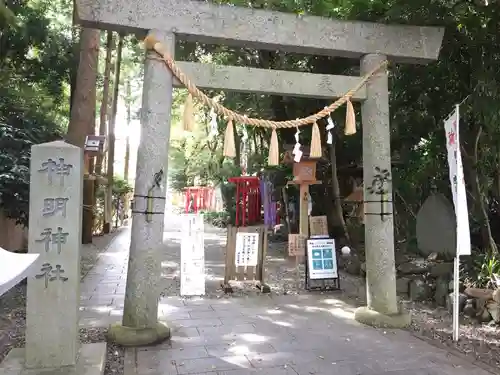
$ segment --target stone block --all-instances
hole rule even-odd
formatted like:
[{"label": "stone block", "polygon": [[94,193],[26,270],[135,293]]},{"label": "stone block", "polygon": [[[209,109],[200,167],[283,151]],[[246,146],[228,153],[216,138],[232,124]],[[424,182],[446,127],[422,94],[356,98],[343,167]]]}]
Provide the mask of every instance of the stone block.
[{"label": "stone block", "polygon": [[216,371],[233,370],[253,367],[245,356],[228,356],[218,358],[212,357],[187,360],[183,361],[183,365],[177,367],[178,375],[197,373],[203,373],[211,371]]},{"label": "stone block", "polygon": [[500,322],[500,305],[498,302],[492,301],[488,301],[486,305],[486,307],[493,320],[498,323]]},{"label": "stone block", "polygon": [[423,301],[428,300],[431,296],[432,291],[430,285],[426,281],[419,279],[415,279],[410,282],[409,292],[409,296],[410,300],[415,301]]},{"label": "stone block", "polygon": [[404,278],[398,278],[396,281],[396,292],[399,294],[403,294],[407,295],[409,292],[409,287],[410,279],[408,278],[402,277]]},{"label": "stone block", "polygon": [[494,291],[489,289],[473,288],[466,288],[464,292],[464,294],[471,298],[475,298],[487,300],[493,299],[493,293]]},{"label": "stone block", "polygon": [[397,268],[398,273],[402,275],[422,274],[426,273],[429,269],[429,265],[422,259],[416,259],[414,260],[406,263],[400,264]]},{"label": "stone block", "polygon": [[236,335],[250,333],[255,333],[255,326],[251,324],[241,324],[239,325],[229,326],[207,327],[199,327],[198,330],[201,336],[213,336],[211,335],[218,336],[229,335],[231,334]]},{"label": "stone block", "polygon": [[190,327],[214,327],[223,325],[221,320],[217,318],[212,318],[214,319],[192,319],[174,320],[171,322],[172,326],[189,328]]},{"label": "stone block", "polygon": [[448,306],[447,305],[447,300],[449,293],[448,289],[449,283],[449,279],[446,277],[438,277],[436,280],[436,285],[434,295],[434,299],[437,305],[444,307]]},{"label": "stone block", "polygon": [[28,278],[26,317],[26,360],[25,365],[29,368],[57,368],[61,366],[75,365],[78,349],[78,327],[80,296],[80,260],[83,180],[83,154],[82,149],[62,141],[48,143],[32,146],[30,169],[30,211],[29,234],[29,253],[40,254],[38,262],[39,266],[34,277]]},{"label": "stone block", "polygon": [[311,363],[303,363],[295,364],[289,367],[293,368],[299,375],[320,374],[339,375],[362,374],[369,374],[374,372],[361,361],[339,361],[333,363],[329,361],[316,361]]},{"label": "stone block", "polygon": [[362,264],[358,256],[357,255],[353,255],[345,259],[344,269],[350,274],[358,276],[361,272]]},{"label": "stone block", "polygon": [[441,194],[435,194],[428,197],[420,209],[417,214],[416,231],[418,246],[419,250],[423,255],[428,256],[433,253],[453,257],[456,251],[456,222],[454,210],[452,204]]},{"label": "stone block", "polygon": [[209,355],[215,357],[224,357],[234,355],[252,355],[263,354],[276,353],[275,348],[271,345],[267,343],[249,343],[245,342],[240,345],[239,343],[227,343],[219,345],[210,345],[206,346]]},{"label": "stone block", "polygon": [[449,279],[453,273],[454,267],[454,266],[453,262],[443,262],[439,263],[431,264],[429,271],[430,275],[434,277],[446,277]]},{"label": "stone block", "polygon": [[137,362],[149,362],[153,361],[158,362],[159,360],[164,361],[182,361],[190,359],[194,359],[203,358],[209,357],[207,350],[202,346],[197,347],[189,347],[181,349],[168,349],[158,350],[157,347],[150,347],[146,349],[137,349]]}]

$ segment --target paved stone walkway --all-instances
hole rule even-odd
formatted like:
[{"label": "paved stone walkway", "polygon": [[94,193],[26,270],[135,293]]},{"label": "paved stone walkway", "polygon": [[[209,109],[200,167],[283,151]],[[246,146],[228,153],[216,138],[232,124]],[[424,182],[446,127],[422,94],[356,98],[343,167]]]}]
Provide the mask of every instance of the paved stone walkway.
[{"label": "paved stone walkway", "polygon": [[[171,342],[156,346],[126,350],[125,375],[308,375],[312,374],[325,375],[486,375],[490,373],[444,351],[419,340],[406,331],[377,330],[356,323],[353,319],[353,308],[336,298],[334,294],[279,295],[254,296],[249,298],[183,299],[176,296],[161,297],[158,314],[169,322],[174,333]],[[104,326],[121,319],[125,287],[128,248],[130,231],[126,230],[118,235],[82,283],[82,305],[81,326]],[[172,223],[165,235],[166,249],[179,245],[178,228]],[[216,285],[218,262],[207,259],[209,285]],[[178,263],[171,251],[164,262],[165,278],[172,280],[176,277],[168,274],[168,269]],[[218,231],[207,235],[213,242],[224,242]]]},{"label": "paved stone walkway", "polygon": [[92,327],[106,327],[110,324],[121,320],[125,293],[126,279],[126,275],[128,264],[128,255],[130,240],[130,228],[122,228],[112,241],[104,252],[100,254],[97,263],[86,275],[81,285],[81,289],[80,326],[85,328]]}]

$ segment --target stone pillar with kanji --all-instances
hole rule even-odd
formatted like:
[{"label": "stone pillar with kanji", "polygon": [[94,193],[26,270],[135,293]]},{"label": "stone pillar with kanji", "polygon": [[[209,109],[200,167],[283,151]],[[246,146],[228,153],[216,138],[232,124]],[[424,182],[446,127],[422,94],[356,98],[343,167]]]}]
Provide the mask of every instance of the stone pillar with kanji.
[{"label": "stone pillar with kanji", "polygon": [[40,255],[34,276],[28,279],[27,294],[27,310],[25,362],[26,368],[56,368],[75,365],[79,349],[79,335],[78,326],[80,295],[80,261],[83,185],[83,149],[61,141],[32,146],[31,154],[29,230],[29,253],[36,253]]}]

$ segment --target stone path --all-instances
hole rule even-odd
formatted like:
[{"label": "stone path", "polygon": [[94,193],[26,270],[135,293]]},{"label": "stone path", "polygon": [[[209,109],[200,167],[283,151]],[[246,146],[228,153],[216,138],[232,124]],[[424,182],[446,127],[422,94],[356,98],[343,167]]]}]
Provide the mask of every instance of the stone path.
[{"label": "stone path", "polygon": [[[171,342],[156,346],[126,350],[125,375],[311,375],[404,375],[486,375],[490,373],[444,351],[419,340],[406,331],[377,330],[358,324],[352,319],[354,308],[338,299],[335,294],[266,295],[237,298],[207,298],[183,299],[174,295],[178,258],[179,236],[177,224],[167,219],[164,253],[164,283],[166,295],[160,299],[159,315],[170,322],[173,333]],[[118,235],[82,284],[81,326],[103,326],[121,319],[125,285],[129,236],[129,230]],[[207,290],[217,289],[223,269],[220,245],[224,241],[220,231],[209,230],[207,234]]]},{"label": "stone path", "polygon": [[128,255],[130,240],[130,228],[122,228],[120,232],[115,237],[104,252],[100,254],[96,265],[86,274],[81,285],[80,327],[91,327],[106,327],[111,323],[121,320],[125,292]]}]

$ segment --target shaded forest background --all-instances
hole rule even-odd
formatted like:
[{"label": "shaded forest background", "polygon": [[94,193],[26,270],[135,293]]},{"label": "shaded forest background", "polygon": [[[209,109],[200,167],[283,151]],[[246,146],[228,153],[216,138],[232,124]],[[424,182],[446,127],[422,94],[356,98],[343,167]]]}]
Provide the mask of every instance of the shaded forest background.
[{"label": "shaded forest background", "polygon": [[[415,232],[416,212],[431,192],[439,192],[451,198],[443,125],[443,121],[456,104],[467,98],[462,106],[461,141],[474,255],[467,264],[469,279],[483,286],[494,273],[500,272],[497,243],[500,230],[500,124],[499,78],[500,8],[484,0],[458,1],[434,0],[288,0],[248,1],[232,0],[224,3],[342,19],[418,25],[444,26],[446,30],[439,61],[428,65],[390,65],[391,142],[395,209],[395,231],[398,250],[416,251]],[[0,170],[0,207],[6,215],[26,226],[28,210],[29,149],[32,144],[63,138],[82,147],[86,134],[107,134],[112,145],[118,99],[126,103],[128,124],[139,117],[143,50],[136,37],[77,27],[72,23],[73,3],[68,0],[0,0]],[[237,158],[229,160],[222,157],[224,122],[218,120],[215,130],[208,108],[197,108],[198,124],[195,132],[186,134],[181,131],[180,116],[186,91],[175,90],[169,171],[172,188],[179,190],[186,186],[225,183],[228,177],[241,174],[241,160],[245,158],[249,174],[265,168],[270,134],[265,129],[237,127]],[[361,123],[355,136],[345,137],[342,132],[345,114],[340,110],[332,115],[337,125],[333,147],[325,147],[325,160],[319,165],[318,178],[324,183],[311,189],[314,214],[327,214],[331,231],[340,237],[348,238],[355,248],[362,248],[362,228],[343,225],[336,200],[352,192],[352,180],[359,177],[362,164]],[[333,58],[188,43],[179,43],[176,55],[180,59],[230,65],[331,74],[359,75],[359,61],[340,58]],[[282,120],[306,116],[325,106],[326,101],[235,93],[209,92],[210,96],[232,109],[251,116]],[[114,172],[111,152],[105,160],[97,160],[91,171],[119,181],[113,186],[121,192],[127,190],[128,170]],[[293,143],[294,130],[279,132],[280,144]],[[307,145],[310,129],[305,129],[302,142]],[[102,188],[100,194],[112,194],[109,189]]]}]

